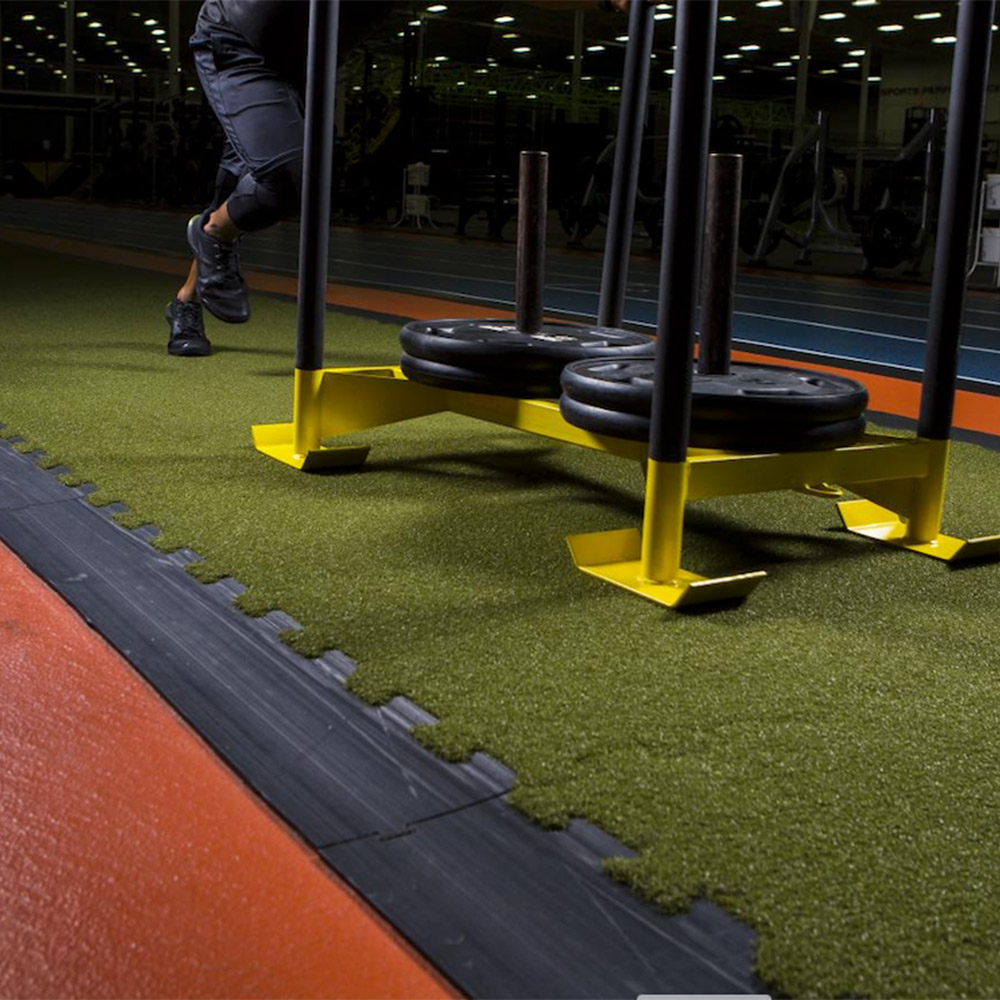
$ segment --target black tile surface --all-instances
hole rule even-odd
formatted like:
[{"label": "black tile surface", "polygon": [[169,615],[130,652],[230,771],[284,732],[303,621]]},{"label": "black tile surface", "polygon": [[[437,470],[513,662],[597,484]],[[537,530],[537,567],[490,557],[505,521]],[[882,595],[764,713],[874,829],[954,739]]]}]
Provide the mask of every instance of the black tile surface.
[{"label": "black tile surface", "polygon": [[500,799],[412,826],[409,834],[388,840],[366,839],[323,851],[330,864],[405,934],[419,942],[424,953],[472,997],[633,997],[644,994],[732,994],[762,992],[751,973],[756,942],[755,934],[712,905],[700,902],[684,915],[670,917],[643,902],[602,873],[593,835],[546,831],[531,823]]}]

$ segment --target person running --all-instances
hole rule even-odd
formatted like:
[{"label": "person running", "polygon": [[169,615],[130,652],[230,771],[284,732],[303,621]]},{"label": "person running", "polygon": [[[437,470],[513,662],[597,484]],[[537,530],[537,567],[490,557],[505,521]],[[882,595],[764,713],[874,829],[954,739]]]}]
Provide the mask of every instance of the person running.
[{"label": "person running", "polygon": [[[204,0],[190,45],[203,91],[224,132],[225,142],[211,204],[187,223],[187,239],[193,255],[187,278],[165,310],[170,331],[168,353],[179,356],[206,356],[212,347],[205,333],[203,309],[225,323],[245,323],[250,317],[249,295],[240,268],[239,245],[243,235],[263,230],[298,211],[301,198],[305,76],[309,4],[303,0]],[[341,3],[340,50],[347,51],[391,13],[393,4],[354,1]]]}]

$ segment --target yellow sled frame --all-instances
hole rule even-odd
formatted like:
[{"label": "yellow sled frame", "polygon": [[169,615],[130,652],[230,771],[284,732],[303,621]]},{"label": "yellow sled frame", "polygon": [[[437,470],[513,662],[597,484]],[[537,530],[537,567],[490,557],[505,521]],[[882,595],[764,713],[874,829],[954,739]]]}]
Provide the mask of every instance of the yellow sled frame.
[{"label": "yellow sled frame", "polygon": [[368,446],[324,446],[324,440],[368,428],[440,412],[457,413],[641,462],[646,466],[647,478],[642,531],[634,528],[571,536],[567,540],[576,566],[583,571],[671,608],[745,598],[766,575],[761,571],[706,578],[681,568],[684,511],[687,500],[783,490],[801,490],[835,498],[845,490],[862,498],[837,503],[843,523],[853,533],[952,563],[1000,555],[1000,535],[964,540],[940,534],[949,442],[916,438],[894,438],[868,434],[856,445],[824,451],[754,454],[691,448],[684,463],[649,461],[645,443],[589,433],[566,423],[553,400],[517,399],[436,388],[408,380],[397,366],[295,370],[293,422],[253,426],[254,444],[259,451],[303,471],[363,465]]}]

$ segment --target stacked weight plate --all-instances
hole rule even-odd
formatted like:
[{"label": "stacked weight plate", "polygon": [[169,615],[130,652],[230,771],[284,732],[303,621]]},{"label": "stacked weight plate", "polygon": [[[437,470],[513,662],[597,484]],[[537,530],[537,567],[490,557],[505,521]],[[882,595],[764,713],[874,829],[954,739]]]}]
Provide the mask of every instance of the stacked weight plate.
[{"label": "stacked weight plate", "polygon": [[[856,442],[864,433],[868,393],[863,385],[846,377],[789,367],[732,363],[730,374],[693,374],[690,442],[691,446],[741,451],[799,451],[841,447]],[[649,440],[654,368],[652,358],[583,360],[569,364],[562,373],[560,409],[567,422],[594,433],[639,440]]]},{"label": "stacked weight plate", "polygon": [[617,329],[562,323],[543,323],[535,333],[519,330],[515,322],[501,319],[491,320],[443,319],[426,322],[411,322],[401,329],[400,341],[404,351],[400,364],[404,373],[410,380],[448,389],[521,398],[558,398],[561,392],[561,374],[567,363],[587,359],[618,359],[653,358],[653,340],[646,335]]}]

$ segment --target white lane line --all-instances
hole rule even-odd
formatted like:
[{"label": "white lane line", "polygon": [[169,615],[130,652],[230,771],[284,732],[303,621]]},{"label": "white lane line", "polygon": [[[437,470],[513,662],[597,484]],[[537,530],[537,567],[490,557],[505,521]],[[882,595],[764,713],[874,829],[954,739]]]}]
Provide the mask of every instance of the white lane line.
[{"label": "white lane line", "polygon": [[[843,311],[874,316],[883,316],[893,319],[909,320],[926,323],[928,315],[903,316],[899,314],[877,310],[835,305],[822,305],[821,308],[839,312]],[[752,299],[763,301],[779,302],[783,304],[813,308],[817,308],[817,303],[788,299],[775,299],[764,296],[748,295],[737,290],[736,298]],[[994,333],[1000,333],[1000,327],[968,323],[962,323],[963,329],[977,330]],[[967,309],[966,312],[976,311]]]},{"label": "white lane line", "polygon": [[[814,358],[821,362],[828,361],[838,361],[876,365],[880,368],[923,374],[923,368],[890,362],[854,355],[842,355],[805,349],[786,343],[751,340],[734,336],[733,343],[734,348],[739,349],[750,347],[789,351]],[[1000,380],[985,379],[972,376],[959,375],[959,381],[966,383],[974,383],[992,387],[1000,386]],[[655,324],[641,321],[627,320],[632,325],[655,330]],[[969,350],[964,347],[960,350]]]}]

